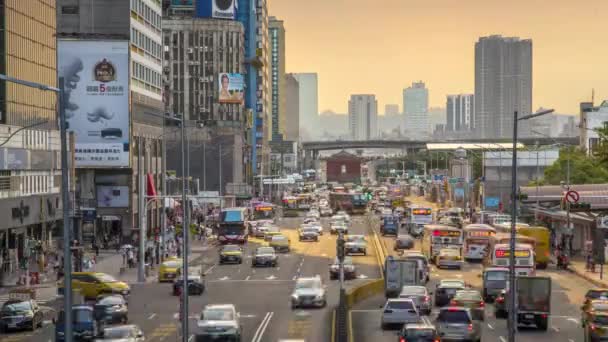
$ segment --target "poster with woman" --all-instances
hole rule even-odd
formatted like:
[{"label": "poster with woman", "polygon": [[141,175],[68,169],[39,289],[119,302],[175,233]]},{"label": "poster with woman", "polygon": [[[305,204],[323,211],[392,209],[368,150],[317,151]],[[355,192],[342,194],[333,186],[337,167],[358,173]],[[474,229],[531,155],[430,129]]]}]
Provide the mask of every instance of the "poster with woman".
[{"label": "poster with woman", "polygon": [[236,73],[220,73],[218,78],[219,82],[219,98],[218,102],[222,104],[243,104],[244,83],[244,79],[243,75]]}]

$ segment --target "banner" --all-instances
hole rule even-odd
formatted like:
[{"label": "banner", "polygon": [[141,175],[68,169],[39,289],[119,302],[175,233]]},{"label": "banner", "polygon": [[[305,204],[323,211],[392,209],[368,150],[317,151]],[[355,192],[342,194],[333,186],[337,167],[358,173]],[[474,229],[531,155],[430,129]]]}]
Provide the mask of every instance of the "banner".
[{"label": "banner", "polygon": [[244,98],[243,96],[244,92],[244,78],[242,74],[234,73],[220,73],[218,78],[219,94],[219,103],[224,103],[243,104]]},{"label": "banner", "polygon": [[58,40],[58,61],[59,77],[63,77],[65,81],[66,114],[69,131],[76,133],[75,153],[76,167],[83,168],[98,167],[130,167],[129,150],[130,124],[129,91],[129,41],[116,41]]}]

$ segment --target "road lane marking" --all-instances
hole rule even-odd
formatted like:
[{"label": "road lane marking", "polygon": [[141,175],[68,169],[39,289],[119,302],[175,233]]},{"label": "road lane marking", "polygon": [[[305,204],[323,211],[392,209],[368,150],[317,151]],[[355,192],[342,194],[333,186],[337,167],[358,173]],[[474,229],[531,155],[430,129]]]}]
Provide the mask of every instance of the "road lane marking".
[{"label": "road lane marking", "polygon": [[487,325],[489,329],[494,330],[494,327],[490,324],[488,323]]},{"label": "road lane marking", "polygon": [[348,330],[349,342],[354,342],[354,337],[352,321],[352,310],[349,310],[348,313]]},{"label": "road lane marking", "polygon": [[194,339],[194,335],[190,335],[188,339],[188,342],[190,342]]},{"label": "road lane marking", "polygon": [[572,339],[567,340],[570,342],[574,342],[574,340]]},{"label": "road lane marking", "polygon": [[245,280],[246,280],[246,281],[250,279],[251,276],[247,276]]},{"label": "road lane marking", "polygon": [[579,323],[579,321],[577,319],[573,318],[569,318],[566,320],[574,323],[578,325]]},{"label": "road lane marking", "polygon": [[503,336],[499,336],[500,341],[502,342],[506,342],[506,340]]},{"label": "road lane marking", "polygon": [[156,315],[156,313],[152,313],[148,318],[148,320],[149,320],[153,319]]},{"label": "road lane marking", "polygon": [[217,264],[215,264],[210,267],[204,272],[202,273],[205,275],[207,275],[211,273],[214,268],[215,268]]},{"label": "road lane marking", "polygon": [[262,321],[256,330],[256,331],[252,340],[252,342],[260,342],[267,327],[274,313],[275,312],[267,312],[267,313]]},{"label": "road lane marking", "polygon": [[557,327],[553,326],[552,325],[552,329],[556,332],[559,332],[559,329]]}]

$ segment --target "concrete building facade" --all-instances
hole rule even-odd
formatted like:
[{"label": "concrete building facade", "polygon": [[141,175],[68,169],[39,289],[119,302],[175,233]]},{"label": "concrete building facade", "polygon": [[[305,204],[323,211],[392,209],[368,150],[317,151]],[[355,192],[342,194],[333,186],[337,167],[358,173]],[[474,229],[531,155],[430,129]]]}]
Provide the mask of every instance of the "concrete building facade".
[{"label": "concrete building facade", "polygon": [[285,75],[285,83],[286,113],[285,140],[292,141],[299,141],[300,137],[299,135],[300,129],[300,86],[298,81],[294,74],[289,73]]},{"label": "concrete building facade", "polygon": [[[504,37],[497,35],[486,37],[481,37],[475,45],[475,115],[474,124],[477,138],[512,138],[513,117],[515,110],[522,115],[530,114],[532,109],[532,43],[530,39],[521,40],[516,37]],[[529,134],[527,123],[521,122],[519,127],[521,137]]]},{"label": "concrete building facade", "polygon": [[460,94],[456,95],[448,95],[446,103],[446,112],[447,120],[446,129],[449,131],[469,131],[474,129],[474,112],[475,106],[473,94]]},{"label": "concrete building facade", "polygon": [[604,100],[600,106],[595,106],[591,103],[581,103],[580,124],[579,128],[580,134],[580,147],[584,148],[590,156],[593,152],[594,148],[600,143],[600,136],[595,129],[607,127],[608,123],[608,100]]},{"label": "concrete building facade", "polygon": [[348,106],[349,114],[348,112],[350,135],[351,139],[356,140],[369,140],[377,137],[378,131],[378,125],[377,102],[375,95],[367,94],[356,94],[351,96]]},{"label": "concrete building facade", "polygon": [[318,100],[318,77],[317,73],[294,73],[294,76],[297,80],[299,84],[299,95],[300,131],[299,135],[301,140],[311,140],[320,123],[319,119]]},{"label": "concrete building facade", "polygon": [[424,82],[421,81],[415,82],[409,87],[403,90],[404,131],[406,132],[406,137],[417,139],[428,137],[430,130],[428,114],[428,90],[425,86]]},{"label": "concrete building facade", "polygon": [[283,21],[271,16],[269,22],[270,59],[270,74],[271,94],[272,108],[271,106],[272,118],[272,140],[280,140],[284,138],[286,121],[285,108],[286,104],[285,97],[285,41],[286,33]]}]

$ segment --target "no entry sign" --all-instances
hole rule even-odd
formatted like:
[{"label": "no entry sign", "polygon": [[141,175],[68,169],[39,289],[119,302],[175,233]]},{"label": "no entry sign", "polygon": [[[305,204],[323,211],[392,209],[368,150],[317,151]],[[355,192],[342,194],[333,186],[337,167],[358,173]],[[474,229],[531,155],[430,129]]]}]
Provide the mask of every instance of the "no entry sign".
[{"label": "no entry sign", "polygon": [[572,204],[576,203],[579,201],[580,197],[579,193],[577,191],[571,190],[566,193],[566,197],[565,195],[567,201]]}]

